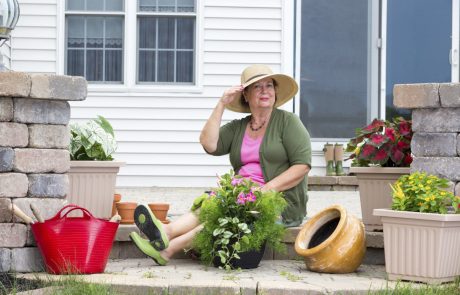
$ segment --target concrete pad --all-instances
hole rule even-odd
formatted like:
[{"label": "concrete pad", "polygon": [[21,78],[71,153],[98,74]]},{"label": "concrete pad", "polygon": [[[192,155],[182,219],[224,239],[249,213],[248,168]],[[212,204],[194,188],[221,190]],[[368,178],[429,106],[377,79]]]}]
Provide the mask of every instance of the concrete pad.
[{"label": "concrete pad", "polygon": [[[288,260],[263,260],[257,269],[228,271],[205,266],[196,261],[185,259],[172,260],[167,266],[158,266],[150,259],[127,259],[123,260],[110,260],[103,274],[84,275],[78,276],[88,282],[109,284],[122,292],[132,294],[161,294],[167,290],[171,294],[233,294],[367,294],[369,290],[376,290],[394,288],[397,282],[387,282],[384,266],[368,265],[361,265],[357,272],[349,274],[325,274],[308,271],[302,261]],[[20,277],[32,279],[36,277],[47,280],[61,280],[66,276],[51,275],[44,273],[21,274]]]}]

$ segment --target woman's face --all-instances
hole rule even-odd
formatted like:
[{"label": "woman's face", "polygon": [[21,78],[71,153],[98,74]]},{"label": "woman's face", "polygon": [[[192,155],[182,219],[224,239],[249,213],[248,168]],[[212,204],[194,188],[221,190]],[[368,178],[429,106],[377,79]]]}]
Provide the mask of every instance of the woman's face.
[{"label": "woman's face", "polygon": [[248,86],[245,90],[245,96],[248,102],[251,109],[252,110],[256,108],[273,108],[276,98],[275,88],[275,84],[272,78],[265,78],[254,83]]}]

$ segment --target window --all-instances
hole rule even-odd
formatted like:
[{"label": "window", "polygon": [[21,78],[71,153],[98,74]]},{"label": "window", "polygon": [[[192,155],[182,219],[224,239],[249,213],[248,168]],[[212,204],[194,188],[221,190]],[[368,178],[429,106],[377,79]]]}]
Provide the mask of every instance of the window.
[{"label": "window", "polygon": [[301,4],[301,42],[300,65],[300,118],[308,129],[312,137],[319,141],[332,138],[336,140],[353,137],[355,128],[364,126],[371,116],[369,114],[371,107],[369,100],[369,88],[368,81],[371,74],[369,70],[369,49],[368,29],[370,25],[369,20],[369,2],[365,0],[352,0],[348,1],[336,0],[321,1],[311,0],[303,0]]},{"label": "window", "polygon": [[123,0],[66,0],[66,51],[65,70],[67,75],[73,75],[84,76],[89,82],[108,83],[123,83],[123,42],[124,20],[124,9]]},{"label": "window", "polygon": [[137,54],[138,62],[137,81],[140,83],[161,83],[194,84],[195,60],[195,29],[196,23],[195,0],[140,0],[138,3],[138,15],[137,19],[138,31],[138,41]]}]

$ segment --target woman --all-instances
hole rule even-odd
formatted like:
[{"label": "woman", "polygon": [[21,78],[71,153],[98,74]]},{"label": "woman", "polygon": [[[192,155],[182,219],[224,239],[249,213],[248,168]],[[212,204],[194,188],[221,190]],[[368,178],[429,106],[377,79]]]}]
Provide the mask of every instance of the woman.
[{"label": "woman", "polygon": [[[297,116],[277,108],[291,99],[298,91],[297,83],[291,77],[281,74],[274,74],[267,65],[252,65],[244,70],[241,76],[241,85],[232,87],[225,91],[202,130],[200,137],[200,142],[207,153],[214,155],[229,154],[231,163],[235,172],[244,177],[248,177],[260,184],[262,191],[274,190],[283,192],[288,204],[282,216],[282,221],[286,227],[299,226],[306,214],[307,192],[307,175],[311,168],[311,146],[309,134]],[[166,225],[156,219],[146,205],[139,205],[135,213],[135,221],[140,230],[146,234],[150,241],[143,239],[136,233],[131,233],[130,237],[143,252],[154,259],[159,265],[165,265],[174,253],[190,246],[195,234],[202,229],[195,213],[189,213]],[[232,121],[220,127],[224,109],[251,114],[245,118]]]}]

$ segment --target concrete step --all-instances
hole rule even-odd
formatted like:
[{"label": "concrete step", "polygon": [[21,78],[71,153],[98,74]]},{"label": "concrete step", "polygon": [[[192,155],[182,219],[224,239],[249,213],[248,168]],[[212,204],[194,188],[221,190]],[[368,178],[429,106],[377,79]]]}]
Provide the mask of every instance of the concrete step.
[{"label": "concrete step", "polygon": [[[145,256],[131,241],[128,234],[134,231],[140,233],[138,228],[134,225],[120,225],[115,240],[110,257],[112,259],[144,258]],[[384,251],[383,232],[366,232],[366,243],[367,249],[363,264],[380,265],[385,264],[384,255]],[[264,259],[271,260],[302,260],[303,258],[296,253],[294,247],[295,240],[301,228],[301,227],[288,228],[288,229],[283,241],[287,247],[287,253],[283,254],[277,253],[268,247],[264,254]],[[190,258],[190,256],[184,253],[179,253],[173,258],[177,259]]]}]

